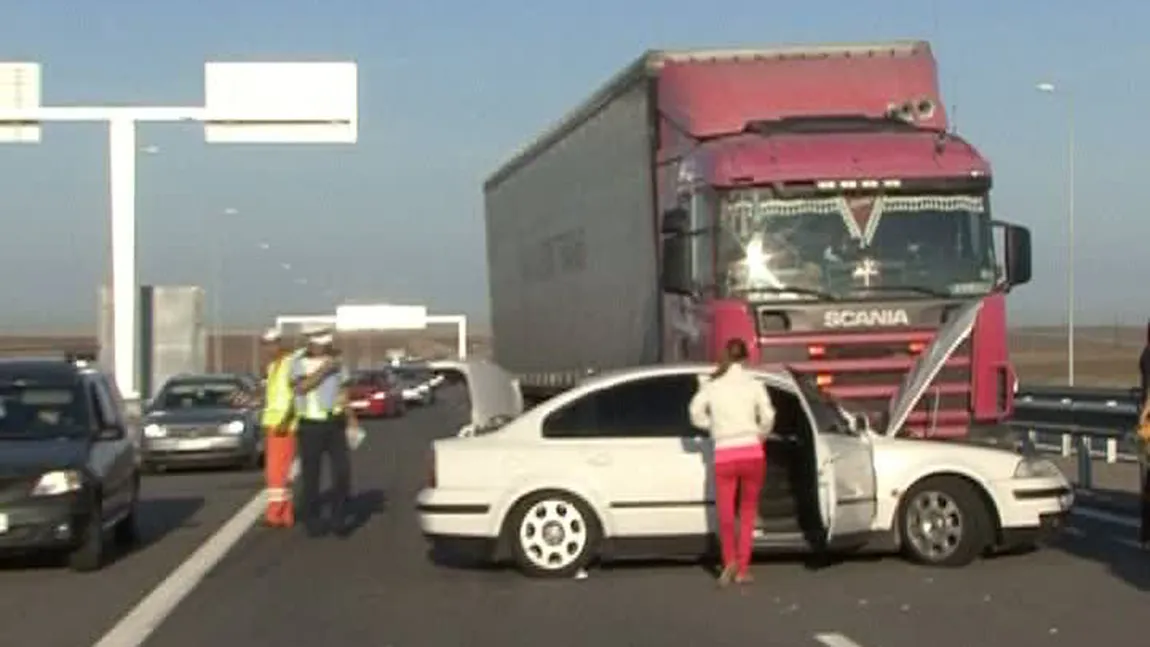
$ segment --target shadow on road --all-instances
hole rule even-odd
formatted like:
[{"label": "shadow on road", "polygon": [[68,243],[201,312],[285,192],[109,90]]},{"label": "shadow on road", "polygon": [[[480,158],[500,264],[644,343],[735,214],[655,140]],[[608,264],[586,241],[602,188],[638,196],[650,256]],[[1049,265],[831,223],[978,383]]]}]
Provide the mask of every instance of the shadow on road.
[{"label": "shadow on road", "polygon": [[[134,546],[123,548],[117,547],[109,535],[107,543],[106,565],[111,565],[139,551],[159,542],[174,531],[190,526],[189,522],[204,505],[204,499],[200,497],[173,497],[169,498],[153,498],[140,500],[137,515],[138,541]],[[55,552],[34,552],[7,556],[0,560],[0,570],[17,570],[24,569],[57,568],[62,566],[65,555]]]},{"label": "shadow on road", "polygon": [[347,505],[347,511],[351,518],[345,535],[350,536],[367,524],[374,515],[381,514],[386,511],[388,503],[387,495],[381,489],[369,489],[353,495]]},{"label": "shadow on road", "polygon": [[195,527],[194,517],[205,504],[205,498],[196,496],[185,497],[152,497],[139,500],[137,512],[137,525],[139,538],[135,546],[126,550],[112,550],[109,556],[109,563],[118,561],[134,552],[139,551],[158,543],[170,534],[182,528]]},{"label": "shadow on road", "polygon": [[[1051,543],[1051,547],[1081,559],[1103,564],[1118,579],[1143,592],[1150,592],[1150,553],[1141,547],[1139,528],[1075,517],[1072,528],[1062,536]],[[1138,521],[1140,517],[1140,507],[1139,494],[1135,492],[1111,490],[1093,490],[1088,494],[1080,494],[1076,504]]]}]

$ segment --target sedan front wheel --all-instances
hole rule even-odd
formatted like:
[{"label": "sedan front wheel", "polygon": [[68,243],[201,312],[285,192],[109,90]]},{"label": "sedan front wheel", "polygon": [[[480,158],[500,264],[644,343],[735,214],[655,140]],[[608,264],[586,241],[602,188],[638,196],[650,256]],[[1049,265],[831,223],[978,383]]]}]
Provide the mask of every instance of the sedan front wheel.
[{"label": "sedan front wheel", "polygon": [[993,523],[990,511],[974,485],[960,478],[949,476],[930,477],[916,485],[906,494],[900,507],[899,522],[903,552],[911,560],[924,565],[944,567],[960,567],[970,564],[988,548],[993,535]]}]

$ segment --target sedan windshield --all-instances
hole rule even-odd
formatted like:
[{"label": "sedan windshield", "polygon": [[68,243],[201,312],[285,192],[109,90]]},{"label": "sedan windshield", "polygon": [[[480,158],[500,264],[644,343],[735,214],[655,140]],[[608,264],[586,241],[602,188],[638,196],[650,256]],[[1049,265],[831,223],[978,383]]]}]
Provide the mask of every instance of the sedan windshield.
[{"label": "sedan windshield", "polygon": [[155,399],[155,408],[165,410],[190,409],[225,408],[232,408],[237,397],[243,393],[242,385],[235,381],[187,381],[168,384]]},{"label": "sedan windshield", "polygon": [[947,296],[984,294],[993,288],[997,276],[986,196],[968,195],[884,195],[836,196],[808,199],[776,199],[763,189],[735,190],[724,195],[720,217],[719,267],[725,278],[723,288],[733,296],[755,295],[762,300],[808,298],[857,298],[874,291]]},{"label": "sedan windshield", "polygon": [[0,384],[0,438],[32,438],[48,436],[67,436],[84,434],[89,428],[91,421],[89,408],[79,385],[26,384],[16,383]]}]

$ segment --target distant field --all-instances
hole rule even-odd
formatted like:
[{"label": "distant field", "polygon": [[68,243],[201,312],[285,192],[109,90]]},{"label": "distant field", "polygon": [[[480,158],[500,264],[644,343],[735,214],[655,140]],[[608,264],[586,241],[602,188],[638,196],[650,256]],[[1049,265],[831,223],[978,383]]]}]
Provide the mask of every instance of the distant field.
[{"label": "distant field", "polygon": [[[1137,362],[1146,338],[1146,329],[1141,327],[1082,327],[1075,331],[1075,361],[1076,385],[1084,385],[1124,387],[1136,385],[1139,380]],[[1010,339],[1012,357],[1018,370],[1020,382],[1027,384],[1065,384],[1067,380],[1067,334],[1065,328],[1041,327],[1012,329]]]},{"label": "distant field", "polygon": [[[1145,340],[1146,330],[1140,327],[1084,327],[1076,330],[1076,383],[1082,385],[1126,387],[1138,383],[1137,359]],[[1011,330],[1009,343],[1021,382],[1027,384],[1065,384],[1067,377],[1066,329],[1051,327],[1028,327]],[[455,339],[452,334],[425,334],[343,336],[341,345],[350,359],[355,363],[370,364],[385,361],[388,349],[404,349],[413,354],[428,357],[446,357],[455,355]],[[92,336],[0,336],[0,355],[37,354],[67,350],[95,353],[96,342]],[[256,371],[261,364],[257,333],[231,333],[223,336],[224,369],[234,371]],[[486,356],[490,351],[490,338],[474,336],[469,342],[469,354]],[[209,340],[208,358],[212,357],[213,342]]]}]

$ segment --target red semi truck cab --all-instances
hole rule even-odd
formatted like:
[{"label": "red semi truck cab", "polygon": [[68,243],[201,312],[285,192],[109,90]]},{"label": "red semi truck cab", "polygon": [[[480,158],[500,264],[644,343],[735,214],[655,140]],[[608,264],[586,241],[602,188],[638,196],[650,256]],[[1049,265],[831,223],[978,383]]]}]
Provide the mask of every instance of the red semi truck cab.
[{"label": "red semi truck cab", "polygon": [[[971,334],[946,365],[908,425],[911,432],[943,436],[964,434],[971,424],[998,422],[1012,413],[1014,373],[1008,358],[1005,292],[1030,279],[1030,243],[1027,229],[991,220],[991,164],[969,143],[949,131],[938,87],[935,61],[926,42],[878,46],[807,48],[765,56],[687,57],[662,64],[659,101],[664,126],[659,145],[659,197],[666,358],[716,360],[731,337],[745,340],[755,362],[786,363],[858,410],[880,414],[919,353],[950,314],[971,298],[985,301]],[[1001,238],[1002,263],[996,251],[996,238]]]}]

